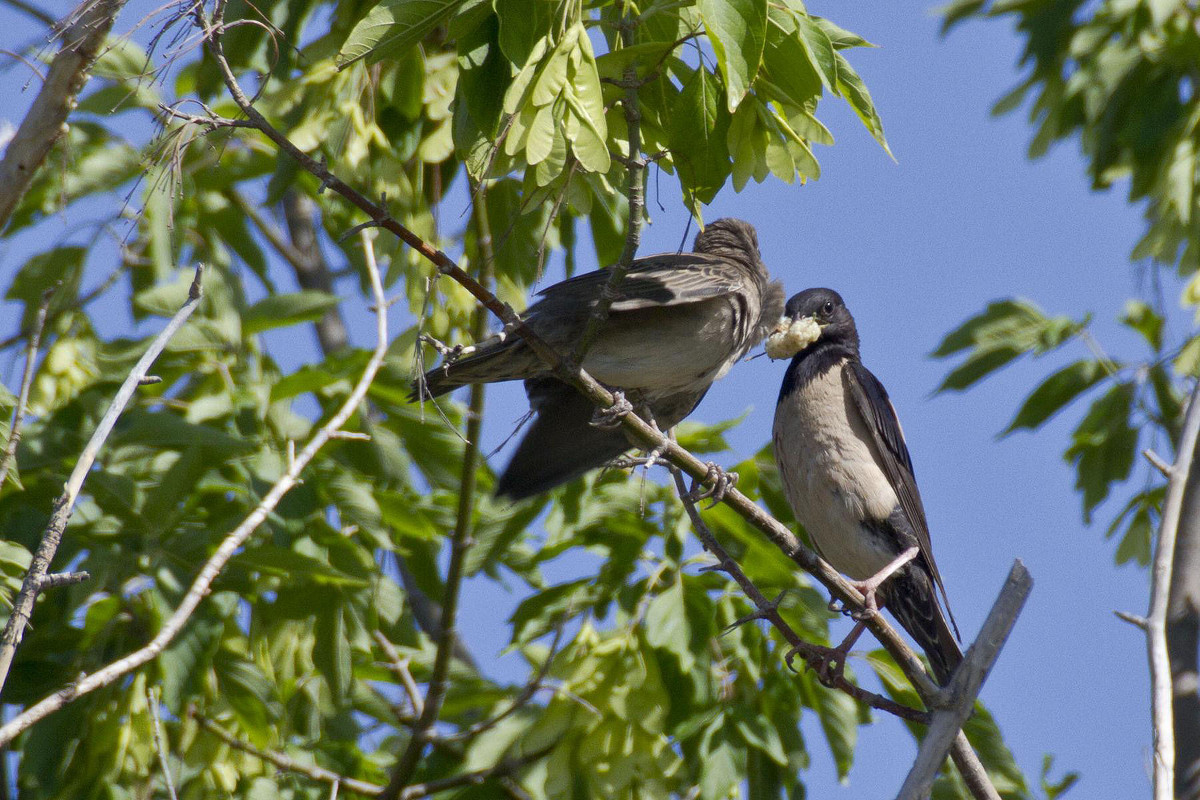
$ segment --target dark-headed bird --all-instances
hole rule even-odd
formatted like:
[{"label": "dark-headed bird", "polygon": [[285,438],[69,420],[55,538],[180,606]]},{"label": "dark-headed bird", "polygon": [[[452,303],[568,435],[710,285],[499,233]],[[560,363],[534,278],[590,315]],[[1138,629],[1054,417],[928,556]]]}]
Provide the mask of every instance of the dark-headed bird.
[{"label": "dark-headed bird", "polygon": [[[785,493],[795,514],[823,558],[852,580],[867,600],[868,612],[885,606],[926,653],[939,682],[945,685],[962,658],[944,589],[931,549],[930,536],[910,457],[896,413],[882,384],[861,362],[856,324],[840,296],[830,289],[809,289],[788,299],[782,320],[768,338],[767,351],[772,358],[791,358],[777,403],[773,432],[774,451]],[[861,622],[836,651],[843,666],[846,652],[862,629]]]},{"label": "dark-headed bird", "polygon": [[[639,413],[646,414],[664,431],[682,421],[701,400],[711,385],[766,336],[782,315],[784,295],[780,284],[771,281],[761,259],[754,227],[743,221],[726,218],[709,223],[695,238],[693,253],[667,253],[636,259],[619,286],[609,314],[583,359],[582,367],[604,386],[624,392]],[[466,384],[522,379],[535,417],[498,482],[496,494],[517,500],[539,494],[609,462],[632,446],[621,430],[592,425],[595,406],[572,387],[558,380],[517,334],[510,334],[483,341],[461,358],[431,369],[414,384],[413,399],[436,397]],[[565,356],[573,352],[608,281],[610,271],[603,269],[574,277],[544,289],[523,317],[528,326]]]}]

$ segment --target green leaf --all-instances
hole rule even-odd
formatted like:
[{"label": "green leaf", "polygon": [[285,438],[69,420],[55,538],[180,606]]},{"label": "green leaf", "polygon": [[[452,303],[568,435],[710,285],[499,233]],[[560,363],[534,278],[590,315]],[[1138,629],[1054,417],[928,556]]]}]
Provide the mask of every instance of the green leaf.
[{"label": "green leaf", "polygon": [[1103,366],[1095,360],[1080,360],[1064,368],[1045,379],[1027,398],[1012,421],[1001,435],[1007,435],[1020,428],[1037,429],[1078,396],[1104,378],[1107,373]]},{"label": "green leaf", "polygon": [[1112,484],[1127,479],[1132,469],[1139,433],[1130,423],[1136,386],[1130,382],[1120,382],[1092,404],[1088,413],[1072,435],[1072,444],[1063,457],[1075,465],[1077,473],[1076,488],[1082,491],[1085,521],[1090,521],[1091,511],[1108,496]]},{"label": "green leaf", "polygon": [[685,673],[692,671],[695,661],[695,657],[690,648],[691,637],[684,600],[682,577],[677,573],[676,578],[668,588],[653,598],[648,606],[645,619],[646,629],[646,640],[653,646],[668,651],[679,660],[680,668]]},{"label": "green leaf", "polygon": [[1072,771],[1066,773],[1059,780],[1051,780],[1050,775],[1054,762],[1054,757],[1049,754],[1044,754],[1041,775],[1041,787],[1046,796],[1047,800],[1055,800],[1066,792],[1079,780],[1080,776],[1078,772]]},{"label": "green leaf", "polygon": [[419,42],[434,28],[446,21],[458,8],[464,0],[383,0],[354,26],[338,54],[336,62],[340,70],[367,56],[369,63],[375,63],[386,57],[396,57]]},{"label": "green leaf", "polygon": [[864,83],[845,57],[838,51],[835,55],[837,78],[837,92],[846,100],[876,141],[881,145],[889,157],[894,157],[886,140],[881,120],[869,92]]},{"label": "green leaf", "polygon": [[725,182],[731,171],[727,140],[730,117],[723,103],[719,102],[720,89],[716,78],[701,67],[692,73],[675,102],[671,116],[672,127],[669,132],[670,146],[681,183],[685,202],[695,217],[700,218],[700,205],[711,202]]},{"label": "green leaf", "polygon": [[1164,319],[1144,301],[1132,299],[1127,302],[1120,321],[1125,325],[1141,334],[1147,342],[1156,353],[1161,351],[1163,342]]},{"label": "green leaf", "polygon": [[[824,30],[806,15],[797,14],[799,42],[807,55],[823,86],[827,89],[833,89],[838,83],[838,57],[832,43]],[[861,90],[865,93],[865,87]]]},{"label": "green leaf", "polygon": [[333,697],[334,705],[340,707],[350,691],[353,679],[353,665],[343,606],[337,602],[319,607],[314,631],[316,643],[313,650],[313,663],[325,678]]},{"label": "green leaf", "polygon": [[320,319],[326,311],[337,306],[340,301],[336,295],[316,290],[305,290],[294,293],[271,295],[256,303],[245,312],[242,321],[243,332],[247,334],[259,333],[265,330],[316,321]]},{"label": "green leaf", "polygon": [[700,0],[699,5],[701,15],[727,89],[727,110],[732,113],[747,94],[760,66],[766,41],[767,12],[768,0]]},{"label": "green leaf", "polygon": [[[805,39],[800,33],[786,34],[773,20],[768,29],[768,36],[763,59],[764,69],[773,86],[777,87],[784,101],[798,108],[803,107],[814,98],[819,96],[826,78],[819,71]],[[832,49],[829,55],[832,61]]]}]

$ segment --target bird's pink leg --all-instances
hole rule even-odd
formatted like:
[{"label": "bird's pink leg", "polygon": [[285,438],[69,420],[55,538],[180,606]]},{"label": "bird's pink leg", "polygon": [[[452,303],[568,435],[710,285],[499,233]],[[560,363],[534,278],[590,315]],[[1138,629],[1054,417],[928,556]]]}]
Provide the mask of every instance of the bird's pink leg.
[{"label": "bird's pink leg", "polygon": [[920,552],[919,547],[913,546],[904,551],[877,573],[868,579],[850,582],[863,596],[863,601],[866,611],[850,614],[857,619],[867,619],[879,610],[876,598],[876,593],[881,585],[903,566],[914,559]]}]

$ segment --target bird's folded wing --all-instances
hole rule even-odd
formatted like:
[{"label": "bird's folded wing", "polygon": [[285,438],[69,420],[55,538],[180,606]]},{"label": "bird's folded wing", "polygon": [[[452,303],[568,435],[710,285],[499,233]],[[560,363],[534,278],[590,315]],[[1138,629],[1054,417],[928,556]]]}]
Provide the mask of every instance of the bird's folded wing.
[{"label": "bird's folded wing", "polygon": [[871,432],[883,462],[882,466],[918,541],[919,548],[942,595],[944,605],[957,633],[944,588],[933,554],[928,524],[917,487],[911,459],[897,415],[883,386],[869,370],[859,362],[851,362],[846,365],[846,374],[850,393],[855,406]]},{"label": "bird's folded wing", "polygon": [[[704,254],[682,253],[659,255],[637,260],[621,282],[610,310],[615,313],[653,307],[687,304],[722,295],[741,288],[746,278],[744,271],[729,261]],[[538,294],[542,298],[535,306],[540,312],[563,307],[575,309],[592,306],[598,301],[610,275],[609,270],[603,269],[579,275],[549,287]]]}]

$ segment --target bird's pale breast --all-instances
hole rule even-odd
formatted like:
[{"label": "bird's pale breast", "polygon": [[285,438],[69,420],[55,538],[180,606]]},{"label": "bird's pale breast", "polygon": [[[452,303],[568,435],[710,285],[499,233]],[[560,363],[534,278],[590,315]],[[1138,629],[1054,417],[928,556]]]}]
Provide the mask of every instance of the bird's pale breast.
[{"label": "bird's pale breast", "polygon": [[841,363],[785,394],[776,409],[773,438],[783,486],[798,520],[803,524],[823,558],[840,571],[856,579],[866,579],[887,565],[898,552],[897,544],[859,522],[863,520],[886,520],[897,504],[897,497],[881,467],[870,433],[847,392]]}]

